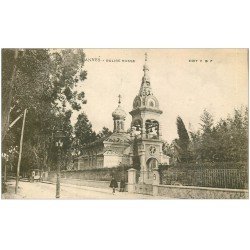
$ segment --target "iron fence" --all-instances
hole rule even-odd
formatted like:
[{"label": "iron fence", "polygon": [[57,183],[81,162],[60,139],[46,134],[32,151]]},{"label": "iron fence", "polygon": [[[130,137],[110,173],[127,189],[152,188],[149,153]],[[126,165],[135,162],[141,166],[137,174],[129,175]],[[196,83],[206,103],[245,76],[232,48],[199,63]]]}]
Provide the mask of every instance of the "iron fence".
[{"label": "iron fence", "polygon": [[176,185],[191,186],[208,187],[221,188],[244,189],[248,189],[248,173],[246,170],[236,169],[213,169],[191,170],[177,170],[164,170],[160,172],[160,178],[161,184],[166,185]]}]

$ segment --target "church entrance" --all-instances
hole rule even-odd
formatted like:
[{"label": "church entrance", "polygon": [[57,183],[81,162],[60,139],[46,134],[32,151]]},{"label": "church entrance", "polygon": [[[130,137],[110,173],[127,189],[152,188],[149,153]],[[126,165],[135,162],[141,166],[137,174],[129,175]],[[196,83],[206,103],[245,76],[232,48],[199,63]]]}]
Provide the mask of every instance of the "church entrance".
[{"label": "church entrance", "polygon": [[157,168],[158,166],[158,162],[156,158],[149,158],[146,163],[147,168],[146,171],[145,176],[144,174],[145,178],[145,182],[149,184],[152,184],[153,180],[153,169]]}]

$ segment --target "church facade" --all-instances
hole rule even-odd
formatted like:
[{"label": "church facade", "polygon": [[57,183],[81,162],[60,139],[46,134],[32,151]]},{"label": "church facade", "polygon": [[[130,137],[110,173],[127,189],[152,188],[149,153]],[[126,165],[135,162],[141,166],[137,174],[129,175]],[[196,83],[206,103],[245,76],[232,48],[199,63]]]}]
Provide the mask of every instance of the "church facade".
[{"label": "church facade", "polygon": [[[125,129],[125,121],[127,115],[121,105],[121,100],[120,95],[117,109],[112,113],[114,124],[113,134],[107,137],[98,140],[84,147],[83,154],[78,158],[77,165],[78,170],[90,169],[92,168],[115,167],[121,164],[130,165],[133,167],[133,157],[135,156],[139,159],[140,169],[140,181],[146,183],[152,182],[152,170],[162,163],[168,163],[168,159],[162,155],[162,138],[160,117],[162,113],[160,109],[158,100],[153,94],[149,74],[149,68],[147,64],[147,54],[145,54],[145,63],[143,67],[143,76],[139,92],[134,99],[133,104],[133,109],[128,113],[132,116],[132,120],[129,133]],[[136,150],[135,147],[135,139],[136,141]]]}]

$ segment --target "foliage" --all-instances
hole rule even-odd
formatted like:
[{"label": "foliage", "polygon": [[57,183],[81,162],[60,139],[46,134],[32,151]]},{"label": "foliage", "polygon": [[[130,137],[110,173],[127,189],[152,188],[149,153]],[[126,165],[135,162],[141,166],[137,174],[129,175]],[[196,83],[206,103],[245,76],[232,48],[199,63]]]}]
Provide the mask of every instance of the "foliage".
[{"label": "foliage", "polygon": [[[52,136],[55,131],[60,128],[65,132],[64,146],[63,147],[65,162],[69,161],[73,130],[70,121],[72,110],[79,110],[86,101],[84,92],[77,92],[76,87],[86,79],[87,73],[83,68],[85,55],[82,50],[66,49],[55,50],[39,49],[32,49],[18,50],[17,58],[14,60],[15,51],[6,48],[2,52],[2,83],[3,109],[2,120],[12,122],[27,109],[27,114],[24,135],[24,139],[21,172],[33,167],[40,168],[48,168],[56,159],[56,150]],[[19,150],[20,135],[22,123],[22,119],[21,119],[6,133],[4,131],[3,152],[9,154],[15,148]],[[15,155],[15,162],[18,155]]]},{"label": "foliage", "polygon": [[86,114],[83,112],[79,114],[77,118],[77,121],[74,127],[75,138],[74,138],[77,142],[74,149],[78,152],[80,152],[77,154],[81,154],[83,149],[85,145],[94,141],[97,139],[96,133],[93,131],[92,126],[92,125],[88,119]]},{"label": "foliage", "polygon": [[242,106],[241,108],[235,109],[233,115],[228,115],[227,119],[222,119],[215,124],[213,116],[205,109],[200,118],[200,129],[197,131],[187,131],[183,122],[179,116],[177,119],[177,130],[179,137],[178,139],[174,139],[170,144],[166,142],[163,143],[163,153],[171,157],[173,163],[177,164],[183,162],[193,162],[197,163],[214,162],[244,162],[248,160],[248,108]]},{"label": "foliage", "polygon": [[213,132],[212,131],[214,120],[212,115],[205,109],[204,109],[203,113],[200,118],[202,123],[200,123],[201,127],[201,131],[202,130],[204,134],[209,133]]},{"label": "foliage", "polygon": [[179,151],[180,156],[179,156],[181,161],[183,162],[187,162],[190,160],[189,147],[190,143],[190,139],[184,123],[180,116],[177,117],[177,123],[176,121],[177,127],[177,131],[179,138],[176,142],[178,145],[180,150]]},{"label": "foliage", "polygon": [[112,134],[112,130],[111,132],[107,127],[104,126],[101,131],[97,134],[97,139],[100,138],[102,138],[110,136]]},{"label": "foliage", "polygon": [[218,123],[214,125],[212,116],[206,109],[201,117],[201,130],[191,134],[192,142],[192,149],[194,157],[197,162],[204,162],[208,161],[213,162],[231,161],[235,162],[242,161],[247,161],[248,157],[248,109],[242,107],[239,109],[235,109],[232,117],[230,116],[226,119],[221,119]]},{"label": "foliage", "polygon": [[163,141],[162,148],[163,153],[168,156],[173,157],[174,153],[173,144],[169,144],[167,141]]},{"label": "foliage", "polygon": [[133,141],[133,155],[132,159],[133,165],[132,163],[134,169],[140,170],[140,157],[138,151],[138,140],[136,136],[135,137]]}]

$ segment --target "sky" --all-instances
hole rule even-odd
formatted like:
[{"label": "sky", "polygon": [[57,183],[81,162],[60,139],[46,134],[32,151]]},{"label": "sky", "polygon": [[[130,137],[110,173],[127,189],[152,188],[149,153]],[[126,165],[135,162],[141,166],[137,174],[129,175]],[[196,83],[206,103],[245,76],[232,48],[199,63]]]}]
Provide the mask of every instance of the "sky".
[{"label": "sky", "polygon": [[[121,94],[122,98],[121,104],[127,115],[125,126],[126,130],[130,127],[131,117],[129,113],[132,109],[133,100],[139,91],[143,74],[143,68],[145,57],[147,51],[148,59],[149,72],[153,94],[158,99],[162,112],[161,119],[163,139],[170,142],[177,137],[176,119],[179,115],[183,120],[188,130],[195,130],[199,129],[200,116],[205,108],[214,116],[216,122],[221,118],[226,118],[228,114],[232,114],[234,109],[248,104],[248,49],[84,49],[86,56],[85,69],[88,73],[87,78],[78,88],[86,93],[87,104],[82,109],[87,115],[93,126],[93,129],[97,132],[101,130],[104,125],[113,131],[113,124],[112,113],[118,105],[118,95]],[[71,120],[75,122],[78,114],[76,111]],[[122,60],[129,60],[133,62],[122,62]]]}]

